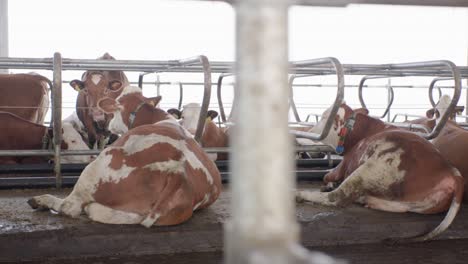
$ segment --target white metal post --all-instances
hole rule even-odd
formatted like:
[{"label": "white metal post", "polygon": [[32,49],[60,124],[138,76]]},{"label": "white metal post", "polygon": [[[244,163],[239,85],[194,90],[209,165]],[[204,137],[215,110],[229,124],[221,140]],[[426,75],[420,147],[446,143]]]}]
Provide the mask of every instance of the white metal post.
[{"label": "white metal post", "polygon": [[293,176],[293,140],[288,132],[288,91],[287,17],[288,7],[285,0],[245,0],[236,2],[235,7],[237,12],[236,19],[237,27],[236,52],[237,86],[235,90],[238,105],[234,114],[235,123],[232,141],[233,150],[232,167],[232,194],[231,205],[232,219],[226,225],[225,257],[227,264],[266,263],[270,264],[289,263],[325,263],[323,262],[311,262],[311,255],[297,244],[299,227],[295,220],[295,208],[293,198],[294,181]]},{"label": "white metal post", "polygon": [[[9,56],[9,52],[8,23],[8,0],[0,0],[0,57],[7,57]],[[0,69],[0,73],[4,73],[9,72],[5,69]]]}]

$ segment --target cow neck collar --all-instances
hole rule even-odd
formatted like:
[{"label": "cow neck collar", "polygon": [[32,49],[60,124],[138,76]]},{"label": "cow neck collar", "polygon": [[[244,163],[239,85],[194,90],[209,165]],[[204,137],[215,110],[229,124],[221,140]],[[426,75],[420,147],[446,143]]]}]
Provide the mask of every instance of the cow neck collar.
[{"label": "cow neck collar", "polygon": [[144,101],[140,103],[135,109],[135,110],[130,113],[129,120],[129,129],[132,129],[133,127],[134,122],[136,118],[136,116],[139,111],[146,102],[144,102]]},{"label": "cow neck collar", "polygon": [[345,146],[345,141],[350,132],[353,130],[356,118],[356,114],[353,112],[351,116],[347,119],[344,125],[341,129],[338,135],[339,136],[339,140],[338,145],[337,145],[335,150],[337,154],[341,154],[345,151],[344,144]]}]

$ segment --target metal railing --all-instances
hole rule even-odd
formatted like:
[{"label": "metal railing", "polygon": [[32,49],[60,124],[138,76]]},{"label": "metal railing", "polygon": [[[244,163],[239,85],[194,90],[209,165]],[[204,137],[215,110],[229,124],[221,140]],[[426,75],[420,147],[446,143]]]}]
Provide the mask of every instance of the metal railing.
[{"label": "metal railing", "polygon": [[[205,88],[195,139],[199,141],[203,132],[205,121],[203,117],[207,114],[211,93],[211,73],[210,64],[207,58],[202,55],[187,59],[168,61],[117,60],[99,60],[77,59],[70,59],[62,58],[60,53],[56,52],[53,58],[0,58],[0,69],[32,69],[53,70],[52,105],[52,122],[54,135],[53,142],[53,151],[39,150],[27,150],[23,151],[13,150],[4,150],[0,152],[5,156],[23,156],[27,154],[38,156],[54,156],[55,165],[54,170],[56,178],[56,187],[60,188],[62,184],[61,165],[60,163],[61,155],[89,155],[96,154],[96,151],[72,151],[60,150],[61,143],[62,119],[61,115],[62,103],[62,71],[69,70],[113,70],[165,72],[184,72],[187,68],[187,71],[203,73]],[[196,68],[192,65],[198,65]]]}]

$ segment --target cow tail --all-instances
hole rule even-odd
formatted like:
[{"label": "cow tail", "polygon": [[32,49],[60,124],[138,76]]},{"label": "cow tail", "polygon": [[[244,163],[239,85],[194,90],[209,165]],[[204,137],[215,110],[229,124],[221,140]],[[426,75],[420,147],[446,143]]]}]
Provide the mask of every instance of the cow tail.
[{"label": "cow tail", "polygon": [[463,198],[464,188],[464,182],[463,178],[458,171],[459,170],[454,169],[455,173],[454,172],[455,185],[455,189],[452,201],[449,209],[445,217],[439,225],[434,229],[430,232],[424,235],[406,239],[403,239],[403,242],[421,242],[425,241],[430,240],[437,236],[446,230],[451,224],[455,218],[460,208],[461,203]]}]

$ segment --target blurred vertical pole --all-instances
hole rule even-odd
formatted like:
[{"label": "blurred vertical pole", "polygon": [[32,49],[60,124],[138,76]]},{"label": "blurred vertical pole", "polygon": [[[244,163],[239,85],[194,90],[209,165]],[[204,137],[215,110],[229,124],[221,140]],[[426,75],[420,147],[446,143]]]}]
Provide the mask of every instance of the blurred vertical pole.
[{"label": "blurred vertical pole", "polygon": [[[9,55],[9,43],[8,22],[8,0],[0,0],[0,57],[8,57]],[[0,73],[6,73],[9,71],[6,69],[0,69]]]},{"label": "blurred vertical pole", "polygon": [[245,0],[235,2],[236,16],[236,67],[237,77],[235,95],[237,106],[234,110],[234,120],[237,125],[233,127],[232,192],[231,206],[232,220],[226,225],[225,258],[227,264],[267,263],[271,264],[292,263],[287,252],[291,244],[295,244],[298,239],[298,226],[296,222],[293,198],[293,158],[292,139],[288,132],[288,72],[287,33],[288,7],[284,0]]},{"label": "blurred vertical pole", "polygon": [[62,58],[60,53],[56,52],[53,59],[53,70],[52,105],[52,109],[53,135],[54,157],[54,170],[56,178],[56,188],[59,189],[62,187],[61,162],[61,155],[62,127],[61,121],[62,117]]}]

